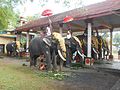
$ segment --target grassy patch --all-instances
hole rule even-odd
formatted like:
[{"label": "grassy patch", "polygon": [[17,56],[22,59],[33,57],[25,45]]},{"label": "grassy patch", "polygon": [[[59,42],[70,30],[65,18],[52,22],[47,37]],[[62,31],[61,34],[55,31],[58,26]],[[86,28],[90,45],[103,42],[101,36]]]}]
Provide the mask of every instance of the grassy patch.
[{"label": "grassy patch", "polygon": [[71,63],[71,69],[72,69],[76,70],[80,68],[84,68],[84,65],[81,63]]},{"label": "grassy patch", "polygon": [[[33,70],[28,67],[23,67],[22,65],[16,64],[7,63],[0,61],[0,90],[55,90],[57,89],[53,89],[56,87],[53,88],[53,84],[51,80],[52,79],[47,78],[43,78],[43,77],[42,73],[38,75],[38,73],[37,73]],[[60,77],[61,79],[62,77],[62,76]],[[59,77],[59,75],[57,76]]]},{"label": "grassy patch", "polygon": [[68,75],[63,72],[44,72],[42,73],[37,73],[37,74],[39,77],[48,78],[56,80],[64,80],[64,78],[68,76]]},{"label": "grassy patch", "polygon": [[94,64],[104,64],[104,62],[100,61],[95,61]]}]

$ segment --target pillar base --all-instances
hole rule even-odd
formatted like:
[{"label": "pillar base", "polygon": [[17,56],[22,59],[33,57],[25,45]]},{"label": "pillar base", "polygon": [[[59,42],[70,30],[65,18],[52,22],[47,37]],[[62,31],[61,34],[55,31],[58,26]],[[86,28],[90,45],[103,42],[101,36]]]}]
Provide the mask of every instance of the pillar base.
[{"label": "pillar base", "polygon": [[85,60],[85,65],[91,66],[92,64],[93,66],[94,60],[94,59],[90,57],[86,57]]},{"label": "pillar base", "polygon": [[109,55],[109,60],[113,60],[113,55]]}]

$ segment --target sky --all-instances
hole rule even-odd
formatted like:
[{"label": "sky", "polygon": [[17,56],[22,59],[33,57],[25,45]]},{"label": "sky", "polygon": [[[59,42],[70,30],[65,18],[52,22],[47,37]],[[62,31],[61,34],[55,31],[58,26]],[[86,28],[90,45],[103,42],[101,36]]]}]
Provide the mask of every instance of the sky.
[{"label": "sky", "polygon": [[[32,16],[36,14],[40,14],[40,16],[42,12],[46,9],[51,9],[54,15],[55,14],[70,10],[71,9],[77,8],[79,7],[75,7],[75,2],[77,2],[77,0],[70,0],[72,1],[71,6],[70,8],[66,8],[62,5],[64,4],[58,3],[60,4],[56,4],[55,5],[54,0],[48,0],[48,4],[47,2],[46,5],[44,7],[40,7],[40,3],[39,0],[33,0],[33,2],[31,2],[28,0],[27,3],[26,3],[23,5],[22,6],[18,6],[19,9],[21,14],[19,15],[24,17],[28,16]],[[101,2],[106,0],[82,0],[81,6],[84,7],[84,6],[96,3]]]}]

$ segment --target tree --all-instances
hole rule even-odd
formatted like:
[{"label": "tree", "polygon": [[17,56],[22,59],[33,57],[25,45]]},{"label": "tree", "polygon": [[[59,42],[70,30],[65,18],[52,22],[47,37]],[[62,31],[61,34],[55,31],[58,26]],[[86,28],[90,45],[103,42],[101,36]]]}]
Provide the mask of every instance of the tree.
[{"label": "tree", "polygon": [[[82,3],[82,0],[54,0],[54,2],[59,4],[63,4],[64,7],[70,8],[72,6],[75,8],[80,7]],[[39,0],[41,7],[44,7],[48,1],[49,0]],[[34,2],[34,0],[31,0],[31,2]]]},{"label": "tree", "polygon": [[[15,9],[17,5],[21,4],[22,6],[25,2],[29,1],[34,2],[34,0],[0,0],[0,30],[3,30],[4,29],[16,27],[18,25],[17,21],[19,20],[19,11],[18,13]],[[60,3],[64,5],[62,6],[65,7],[70,8],[72,5],[72,8],[75,8],[81,6],[81,0],[73,0],[75,1],[71,0],[54,0],[54,2],[60,4]],[[43,7],[47,4],[48,0],[39,0],[41,8],[42,7]],[[39,17],[37,14],[31,18],[27,18],[33,20],[38,18]]]},{"label": "tree", "polygon": [[102,36],[102,37],[105,41],[109,36],[109,33],[108,32],[104,32]]},{"label": "tree", "polygon": [[18,12],[15,12],[14,8],[19,4],[22,3],[26,2],[23,0],[0,0],[0,30],[7,29],[9,27],[15,27],[17,24],[18,16]]},{"label": "tree", "polygon": [[[46,7],[47,3],[52,2],[50,3],[60,4],[63,8],[64,6],[64,10],[62,11],[64,11],[76,8],[81,7],[82,7],[82,0],[39,0],[39,4],[42,8]],[[30,17],[28,15],[27,20],[30,21],[28,20],[33,20],[39,18],[40,18],[40,14],[35,14],[34,16]],[[31,0],[33,2],[36,0]],[[80,11],[82,10],[81,8]],[[59,6],[59,5],[58,4],[58,6]]]},{"label": "tree", "polygon": [[76,8],[77,8],[81,6],[82,4],[82,0],[55,0],[56,3],[62,3],[64,7],[71,8],[69,7]]},{"label": "tree", "polygon": [[118,49],[120,45],[120,33],[116,33],[113,38],[113,45],[117,47]]}]

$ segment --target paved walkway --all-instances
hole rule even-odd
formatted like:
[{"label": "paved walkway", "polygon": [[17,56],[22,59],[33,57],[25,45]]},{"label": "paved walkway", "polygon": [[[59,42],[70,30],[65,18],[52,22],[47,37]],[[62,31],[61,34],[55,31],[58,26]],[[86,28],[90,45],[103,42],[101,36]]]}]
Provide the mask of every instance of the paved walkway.
[{"label": "paved walkway", "polygon": [[94,64],[93,67],[97,68],[106,69],[113,70],[120,71],[120,60],[109,61],[105,60],[104,61],[100,61],[100,63],[98,64]]},{"label": "paved walkway", "polygon": [[[109,72],[113,74],[118,76],[119,78],[120,76],[120,60],[109,61],[105,60],[103,61],[99,61],[102,63],[100,64],[95,64],[92,66],[96,69]],[[120,79],[118,79],[118,80],[110,90],[120,90]]]}]

